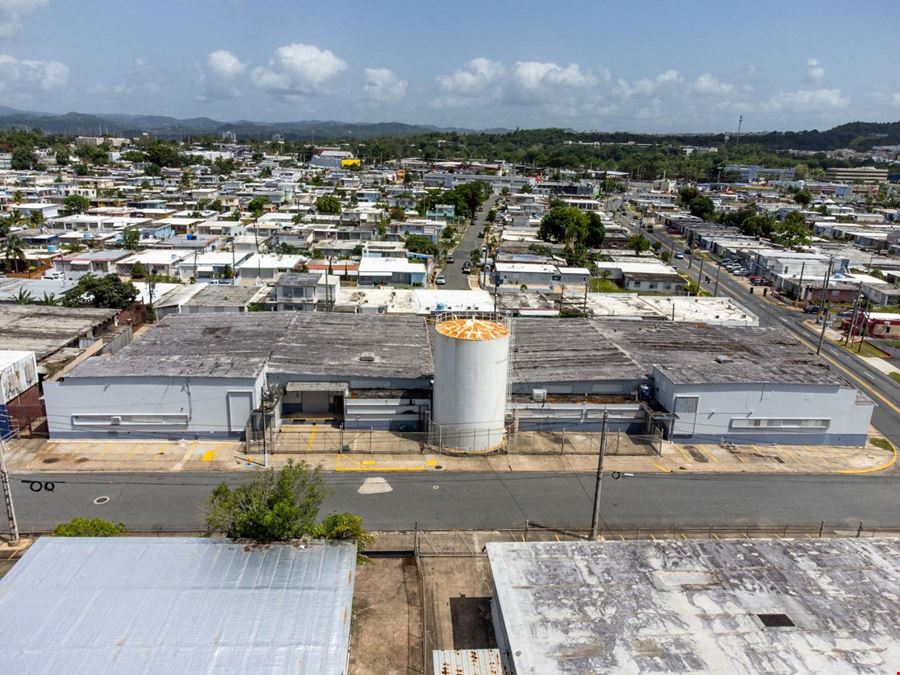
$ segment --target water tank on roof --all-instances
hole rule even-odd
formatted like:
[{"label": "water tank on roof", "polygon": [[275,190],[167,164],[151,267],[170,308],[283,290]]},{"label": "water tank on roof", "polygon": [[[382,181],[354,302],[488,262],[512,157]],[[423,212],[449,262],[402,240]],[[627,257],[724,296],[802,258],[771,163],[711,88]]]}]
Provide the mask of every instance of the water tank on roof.
[{"label": "water tank on roof", "polygon": [[58,252],[59,248],[55,245],[48,245],[47,249],[49,253],[53,253]]},{"label": "water tank on roof", "polygon": [[445,320],[437,324],[434,352],[433,423],[433,442],[449,448],[464,450],[488,450],[501,445],[504,436],[509,350],[509,328],[500,322],[469,318]]}]

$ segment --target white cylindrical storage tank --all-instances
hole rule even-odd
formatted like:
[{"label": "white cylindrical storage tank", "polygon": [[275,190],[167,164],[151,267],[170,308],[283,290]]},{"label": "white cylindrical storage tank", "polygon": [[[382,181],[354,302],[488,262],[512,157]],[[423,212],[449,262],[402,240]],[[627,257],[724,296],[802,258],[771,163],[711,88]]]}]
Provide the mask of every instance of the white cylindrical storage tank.
[{"label": "white cylindrical storage tank", "polygon": [[499,322],[470,318],[445,320],[436,325],[432,421],[433,425],[432,442],[444,447],[465,450],[489,450],[501,444],[504,436],[509,352],[509,328]]}]

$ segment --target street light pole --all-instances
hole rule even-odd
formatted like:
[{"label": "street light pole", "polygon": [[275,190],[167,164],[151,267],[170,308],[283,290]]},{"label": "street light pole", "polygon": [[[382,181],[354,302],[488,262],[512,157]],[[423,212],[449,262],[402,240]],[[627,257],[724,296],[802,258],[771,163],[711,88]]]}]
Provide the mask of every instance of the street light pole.
[{"label": "street light pole", "polygon": [[602,482],[602,476],[604,460],[606,451],[606,443],[608,419],[608,410],[604,409],[603,416],[601,437],[595,487],[592,521],[591,526],[591,540],[596,539],[600,517],[600,501]]}]

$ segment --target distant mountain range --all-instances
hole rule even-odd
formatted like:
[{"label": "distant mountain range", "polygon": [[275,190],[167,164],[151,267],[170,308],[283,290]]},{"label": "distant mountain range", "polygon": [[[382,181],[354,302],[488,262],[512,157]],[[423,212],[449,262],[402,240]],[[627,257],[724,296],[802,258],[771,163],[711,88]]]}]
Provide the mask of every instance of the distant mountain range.
[{"label": "distant mountain range", "polygon": [[[0,129],[20,128],[41,130],[47,133],[71,135],[91,135],[132,136],[147,132],[161,138],[174,139],[206,135],[219,136],[225,132],[232,132],[240,139],[270,139],[273,134],[282,134],[286,140],[321,141],[344,139],[364,140],[379,137],[398,137],[437,133],[488,134],[509,134],[511,129],[499,128],[477,130],[409,124],[398,122],[356,123],[315,120],[271,123],[248,121],[224,122],[204,117],[181,119],[166,116],[146,115],[66,113],[54,114],[20,110],[0,105]],[[900,145],[900,122],[879,123],[853,122],[825,130],[750,133],[743,136],[748,141],[774,150],[787,149],[821,151],[849,148],[865,151],[877,145]],[[571,130],[561,130],[567,140],[652,143],[669,142],[703,145],[716,145],[724,142],[726,137],[723,133],[651,134],[623,132],[578,132]]]},{"label": "distant mountain range", "polygon": [[223,122],[204,117],[181,119],[166,116],[114,114],[89,114],[73,112],[62,114],[53,114],[20,110],[0,105],[0,129],[20,128],[37,129],[53,134],[131,136],[147,132],[162,138],[179,138],[204,135],[220,135],[225,132],[234,132],[239,138],[268,139],[274,134],[279,133],[289,140],[320,140],[344,138],[365,139],[377,137],[408,136],[432,133],[507,133],[508,129],[494,129],[478,130],[407,124],[398,122],[356,123],[317,120],[267,123],[242,120],[235,122]]}]

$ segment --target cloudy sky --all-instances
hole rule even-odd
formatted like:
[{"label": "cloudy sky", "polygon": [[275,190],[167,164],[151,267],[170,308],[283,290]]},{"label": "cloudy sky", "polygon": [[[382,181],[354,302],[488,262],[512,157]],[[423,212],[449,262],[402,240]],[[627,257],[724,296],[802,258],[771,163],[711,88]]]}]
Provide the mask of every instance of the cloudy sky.
[{"label": "cloudy sky", "polygon": [[443,2],[395,0],[326,2],[295,0],[0,0],[0,105],[50,112],[113,112],[262,120],[338,119],[345,121],[398,121],[479,128],[557,126],[585,129],[661,131],[730,131],[743,113],[745,130],[826,128],[846,121],[900,121],[900,68],[898,64],[899,0],[831,1],[788,0],[723,3],[718,1],[462,0]]}]

